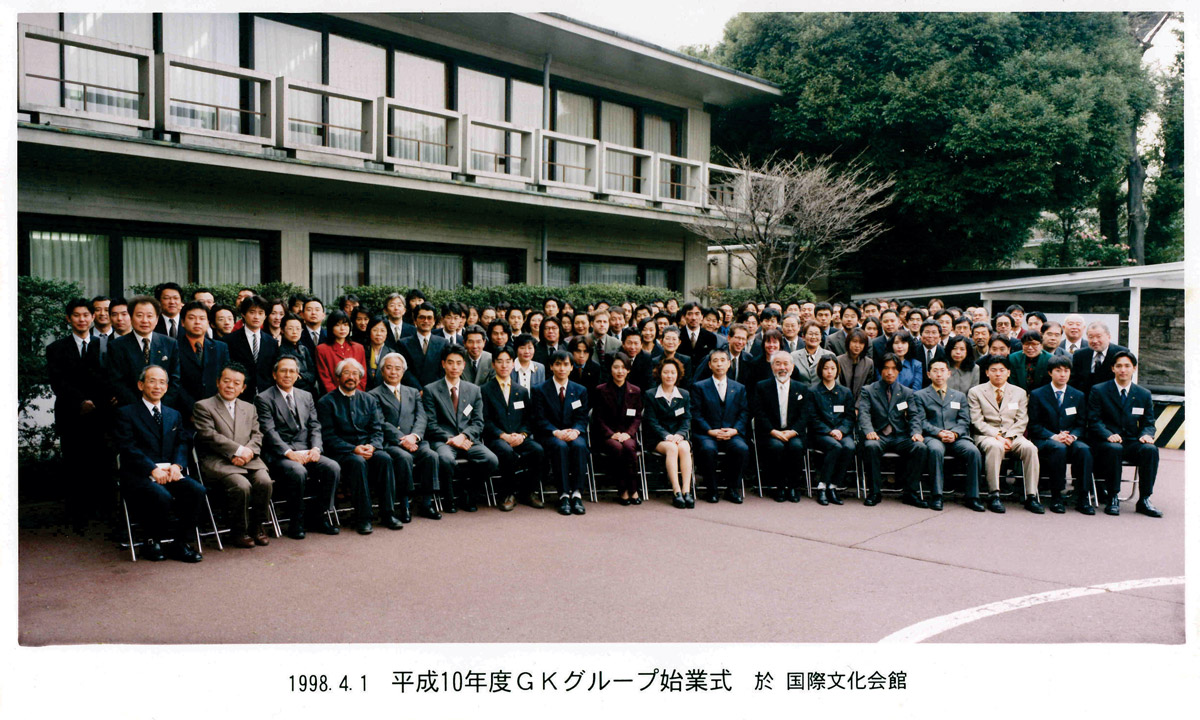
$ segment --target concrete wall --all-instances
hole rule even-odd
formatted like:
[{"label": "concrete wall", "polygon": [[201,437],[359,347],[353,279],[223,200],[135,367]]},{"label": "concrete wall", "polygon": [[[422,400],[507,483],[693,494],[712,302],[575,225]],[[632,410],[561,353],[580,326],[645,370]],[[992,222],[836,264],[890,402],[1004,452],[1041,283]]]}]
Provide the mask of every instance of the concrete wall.
[{"label": "concrete wall", "polygon": [[[1139,346],[1138,384],[1153,386],[1181,386],[1185,384],[1185,335],[1184,292],[1179,290],[1142,290]],[[1118,343],[1124,345],[1128,343],[1128,328],[1129,292],[1115,292],[1080,296],[1079,301],[1080,312],[1119,314],[1121,319]]]}]

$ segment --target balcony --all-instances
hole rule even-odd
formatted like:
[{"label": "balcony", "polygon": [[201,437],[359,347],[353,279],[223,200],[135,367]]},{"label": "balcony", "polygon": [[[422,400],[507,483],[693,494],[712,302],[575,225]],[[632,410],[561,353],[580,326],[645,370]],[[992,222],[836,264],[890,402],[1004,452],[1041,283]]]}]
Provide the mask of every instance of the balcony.
[{"label": "balcony", "polygon": [[[160,53],[156,58],[156,74],[157,126],[160,132],[252,142],[266,146],[274,146],[275,78],[255,71]],[[243,83],[248,85],[258,111],[239,107],[240,87]]]},{"label": "balcony", "polygon": [[365,160],[376,160],[376,145],[375,106],[379,99],[339,90],[321,84],[289,79],[281,75],[276,81],[276,133],[278,147],[295,152],[315,152]]},{"label": "balcony", "polygon": [[527,184],[536,184],[536,174],[534,129],[521,127],[510,123],[472,118],[464,114],[463,119],[466,150],[460,172],[469,177],[521,182]]},{"label": "balcony", "polygon": [[702,208],[708,191],[702,191],[703,168],[705,163],[684,158],[661,154],[656,154],[656,176],[654,202],[682,205],[697,208]]},{"label": "balcony", "polygon": [[538,129],[537,134],[540,155],[538,184],[545,187],[594,193],[599,193],[599,164],[600,145],[598,141],[547,130]]},{"label": "balcony", "polygon": [[391,98],[381,97],[378,101],[378,114],[376,124],[378,131],[377,161],[386,164],[452,173],[461,172],[465,155],[461,150],[463,146],[463,119],[461,114],[454,111],[431,109],[403,104]]},{"label": "balcony", "polygon": [[607,143],[601,143],[602,147],[600,173],[602,177],[601,195],[611,196],[641,200],[649,202],[653,200],[654,181],[652,175],[656,166],[655,153],[646,150]]}]

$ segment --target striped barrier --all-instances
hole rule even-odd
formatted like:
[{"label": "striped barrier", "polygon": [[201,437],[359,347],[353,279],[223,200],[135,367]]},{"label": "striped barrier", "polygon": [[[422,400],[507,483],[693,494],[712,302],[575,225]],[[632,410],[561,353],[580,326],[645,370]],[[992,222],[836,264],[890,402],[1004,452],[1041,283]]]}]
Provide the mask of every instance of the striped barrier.
[{"label": "striped barrier", "polygon": [[1161,448],[1183,449],[1185,440],[1185,417],[1184,404],[1177,402],[1168,402],[1160,404],[1156,401],[1156,424],[1155,445]]}]

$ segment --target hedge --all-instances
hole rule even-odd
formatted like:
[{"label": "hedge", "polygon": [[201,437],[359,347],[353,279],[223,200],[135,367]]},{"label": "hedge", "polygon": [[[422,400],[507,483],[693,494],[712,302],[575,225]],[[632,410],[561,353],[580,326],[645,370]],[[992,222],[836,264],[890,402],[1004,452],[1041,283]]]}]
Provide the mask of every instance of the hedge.
[{"label": "hedge", "polygon": [[26,416],[27,409],[37,400],[51,396],[46,363],[45,348],[51,342],[69,332],[65,317],[65,306],[71,299],[84,296],[78,283],[51,280],[33,276],[18,276],[18,331],[13,334],[17,345],[18,433],[18,461],[23,464],[54,459],[58,452],[57,440],[52,427],[37,427]]},{"label": "hedge", "polygon": [[[246,287],[253,289],[258,295],[270,299],[282,298],[285,302],[290,294],[308,294],[309,290],[303,286],[281,282],[271,282],[251,285],[245,284],[202,285],[197,283],[182,284],[184,303],[190,301],[193,291],[202,287],[209,290],[213,293],[216,303],[233,306],[236,300],[238,292],[241,288]],[[153,295],[154,285],[135,285],[130,288],[135,294]]]},{"label": "hedge", "polygon": [[[671,297],[679,298],[678,294],[666,288],[648,287],[631,284],[601,284],[573,285],[567,288],[558,288],[538,285],[511,284],[481,288],[470,288],[462,287],[451,290],[438,290],[422,287],[428,301],[440,309],[450,302],[455,301],[480,308],[503,302],[522,308],[542,308],[544,298],[555,297],[578,308],[604,300],[610,303],[618,303],[627,300],[636,304],[647,304],[655,300],[665,300]],[[407,293],[410,288],[397,286],[363,286],[345,288],[346,292],[355,294],[363,304],[375,310],[381,310],[384,306],[386,297],[393,292]]]},{"label": "hedge", "polygon": [[743,289],[734,289],[715,286],[707,286],[693,290],[694,294],[705,304],[711,306],[716,306],[727,303],[736,308],[749,301],[760,303],[775,300],[785,303],[795,300],[802,302],[815,301],[815,295],[807,286],[800,284],[787,284],[778,296],[771,296],[759,288]]}]

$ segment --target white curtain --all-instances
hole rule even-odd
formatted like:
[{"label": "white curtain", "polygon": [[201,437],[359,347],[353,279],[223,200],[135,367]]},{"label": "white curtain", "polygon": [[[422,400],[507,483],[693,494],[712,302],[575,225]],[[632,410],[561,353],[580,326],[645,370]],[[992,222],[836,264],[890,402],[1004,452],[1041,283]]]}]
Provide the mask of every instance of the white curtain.
[{"label": "white curtain", "polygon": [[672,137],[670,121],[647,112],[644,116],[644,149],[665,154],[672,154]]},{"label": "white curtain", "polygon": [[[594,137],[594,102],[592,98],[559,90],[557,96],[556,130],[561,133],[590,139]],[[583,147],[547,141],[547,147],[542,149],[548,159],[551,155],[549,145],[554,147],[554,161],[559,164],[555,167],[553,178],[561,182],[584,184],[588,179],[586,171],[581,169],[586,163],[586,151]]]},{"label": "white curtain", "polygon": [[[62,69],[60,65],[59,44],[26,38],[23,57],[26,74],[55,78],[62,78]],[[44,106],[61,107],[60,85],[57,81],[40,78],[26,77],[26,99],[31,103]],[[22,13],[17,16],[18,22],[57,31],[59,30],[59,13]]]},{"label": "white curtain", "polygon": [[[66,46],[64,50],[64,79],[103,86],[116,89],[102,89],[67,83],[65,107],[126,117],[138,117],[141,103],[149,99],[137,96],[139,84],[137,60],[96,51]],[[66,32],[149,49],[153,47],[152,14],[146,13],[66,13],[64,27]]]},{"label": "white curtain", "polygon": [[[601,140],[629,147],[635,146],[635,113],[633,108],[608,102],[601,102]],[[605,182],[605,188],[629,192],[634,192],[635,157],[623,154],[611,153],[606,156],[607,164]]]},{"label": "white curtain", "polygon": [[85,296],[90,297],[108,292],[109,280],[109,238],[105,235],[82,234],[41,231],[30,231],[30,273],[34,276],[79,283]]},{"label": "white curtain", "polygon": [[472,260],[473,283],[474,287],[489,287],[503,285],[510,283],[509,264],[506,260]]},{"label": "white curtain", "polygon": [[[170,80],[171,94],[170,113],[178,123],[188,126],[232,132],[240,132],[240,114],[235,109],[239,107],[239,80],[180,68],[172,68]],[[223,64],[236,68],[239,63],[239,22],[237,13],[163,13],[163,45],[165,53]]]},{"label": "white curtain", "polygon": [[124,293],[129,296],[134,285],[156,285],[163,282],[173,281],[182,284],[189,280],[189,243],[188,239],[168,238],[128,237],[123,238],[123,251]]},{"label": "white curtain", "polygon": [[512,80],[511,116],[513,124],[527,128],[541,128],[543,115],[543,89],[541,85],[537,85],[517,80]]},{"label": "white curtain", "polygon": [[547,285],[550,287],[567,287],[571,286],[571,267],[569,264],[555,263],[550,263],[548,267],[547,276]]},{"label": "white curtain", "polygon": [[644,285],[648,287],[667,288],[669,274],[666,269],[654,268],[647,268],[645,272],[645,281]]},{"label": "white curtain", "polygon": [[[505,79],[501,77],[463,68],[458,71],[459,111],[475,119],[495,121],[505,121]],[[505,133],[499,130],[484,128],[472,128],[470,138],[472,168],[489,172],[508,172],[503,154],[505,150]]]},{"label": "white curtain", "polygon": [[461,286],[463,281],[463,257],[459,255],[389,251],[370,251],[370,284],[375,285],[395,285],[407,287],[427,286],[436,289],[453,289]]},{"label": "white curtain", "polygon": [[342,293],[345,286],[357,286],[362,283],[363,253],[340,250],[313,250],[311,254],[311,284],[313,292],[328,306]]},{"label": "white curtain", "polygon": [[[286,75],[291,79],[320,83],[322,78],[321,33],[256,17],[254,21],[254,68],[275,77]],[[321,98],[315,94],[299,91],[288,91],[289,117],[309,122],[289,122],[289,130],[297,141],[305,144],[322,145],[321,127],[315,124],[321,122],[322,110]]]},{"label": "white curtain", "polygon": [[[387,94],[386,81],[386,50],[382,47],[352,40],[331,34],[329,38],[329,83],[331,87],[377,98]],[[335,98],[331,98],[329,104],[330,124],[363,130],[363,103]],[[364,152],[371,152],[372,148],[364,146],[366,136],[360,132],[330,127],[330,146]]]},{"label": "white curtain", "polygon": [[255,240],[223,238],[201,237],[199,241],[199,257],[198,280],[201,284],[210,285],[233,283],[251,285],[262,282],[261,263],[261,250],[259,241]]},{"label": "white curtain", "polygon": [[580,284],[607,283],[620,283],[637,284],[637,265],[632,265],[605,263],[594,263],[580,262]]},{"label": "white curtain", "polygon": [[[446,121],[428,116],[393,110],[391,135],[397,136],[389,140],[389,154],[411,160],[441,164],[447,164],[447,151],[443,145],[447,142]],[[432,109],[446,109],[445,65],[441,62],[398,51],[394,55],[395,85],[395,98],[404,104]]]}]

